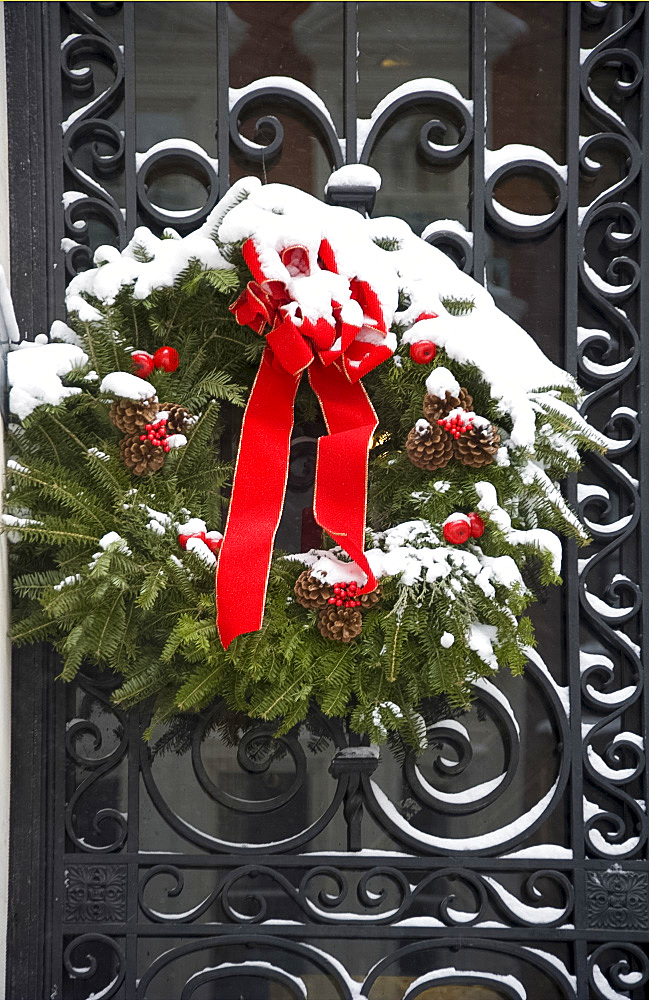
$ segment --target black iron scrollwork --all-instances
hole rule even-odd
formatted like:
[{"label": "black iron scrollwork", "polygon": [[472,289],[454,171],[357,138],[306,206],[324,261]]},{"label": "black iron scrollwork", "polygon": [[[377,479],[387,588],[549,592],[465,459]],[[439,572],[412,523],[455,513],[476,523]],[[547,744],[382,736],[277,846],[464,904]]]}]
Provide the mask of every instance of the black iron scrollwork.
[{"label": "black iron scrollwork", "polygon": [[[123,99],[124,85],[124,54],[118,43],[103,29],[74,4],[66,4],[71,24],[77,31],[70,34],[61,46],[61,64],[64,83],[75,97],[90,97],[96,90],[92,61],[98,61],[110,68],[113,78],[108,87],[71,114],[63,124],[63,159],[67,173],[66,184],[74,185],[64,192],[64,215],[67,238],[72,241],[66,248],[66,269],[70,275],[91,265],[93,249],[90,245],[88,220],[96,219],[113,231],[118,245],[123,246],[126,239],[126,223],[119,204],[98,178],[114,178],[125,170],[123,134],[110,117]],[[93,172],[92,176],[77,166],[75,156],[82,147],[89,147]]]},{"label": "black iron scrollwork", "polygon": [[[429,874],[382,864],[358,873],[329,864],[313,865],[297,881],[291,874],[263,864],[245,864],[220,877],[210,892],[191,905],[184,872],[178,865],[162,864],[148,869],[141,880],[138,892],[141,911],[153,923],[170,925],[195,923],[217,906],[221,907],[225,921],[243,926],[281,920],[283,914],[295,912],[309,923],[339,925],[349,920],[349,906],[354,907],[354,922],[367,926],[408,924],[412,920],[418,920],[427,926],[472,927],[487,921],[492,912],[504,918],[511,927],[556,927],[567,923],[572,913],[574,893],[571,883],[563,873],[547,869],[539,869],[524,877],[518,885],[509,887],[493,876],[473,872],[460,866],[442,868]],[[157,900],[166,885],[166,899],[177,899],[181,910],[163,909]]]},{"label": "black iron scrollwork", "polygon": [[450,124],[457,130],[458,138],[456,142],[446,144],[442,142],[448,133],[448,125],[440,118],[432,119],[422,126],[419,136],[417,152],[428,163],[439,166],[457,164],[468,151],[473,140],[473,122],[470,103],[444,81],[426,78],[412,81],[392,91],[377,105],[370,119],[357,122],[359,138],[359,163],[368,164],[379,139],[394,122],[413,110],[431,107],[444,115]]},{"label": "black iron scrollwork", "polygon": [[[633,306],[641,280],[640,265],[633,255],[641,233],[641,217],[635,203],[635,184],[642,166],[642,150],[633,128],[625,119],[625,110],[643,82],[643,66],[632,48],[622,44],[643,17],[643,5],[635,5],[628,17],[585,54],[580,71],[581,107],[596,131],[580,140],[580,169],[583,177],[592,183],[603,170],[602,157],[615,158],[620,164],[620,177],[580,210],[579,238],[580,254],[579,272],[582,302],[599,317],[599,329],[581,329],[578,359],[580,377],[593,388],[582,409],[598,421],[608,412],[603,429],[610,439],[607,457],[594,457],[588,464],[590,483],[581,487],[580,511],[594,538],[595,546],[580,575],[581,614],[601,652],[582,654],[582,696],[585,706],[599,717],[588,726],[584,741],[584,770],[597,801],[586,800],[585,833],[589,853],[596,857],[632,857],[647,838],[647,816],[631,790],[646,765],[640,738],[625,731],[624,716],[641,700],[644,678],[639,649],[625,631],[637,621],[643,600],[639,585],[624,574],[616,574],[600,592],[602,573],[638,535],[641,508],[637,482],[624,466],[625,459],[636,451],[641,428],[634,408],[616,405],[622,392],[632,391],[640,362],[640,342]],[[607,79],[610,93],[606,103],[597,92],[599,78]],[[607,17],[584,4],[587,23],[595,16],[604,24]],[[601,259],[613,254],[601,274]],[[594,245],[598,258],[592,264]]]},{"label": "black iron scrollwork", "polygon": [[631,943],[617,945],[603,945],[595,949],[589,957],[588,967],[590,987],[593,991],[593,996],[599,1000],[608,1000],[613,996],[628,996],[631,989],[639,993],[649,980],[649,961],[643,949]]},{"label": "black iron scrollwork", "polygon": [[[117,775],[128,750],[128,731],[123,715],[110,704],[110,688],[103,690],[101,684],[79,676],[78,685],[114,724],[111,740],[106,726],[101,727],[91,719],[76,719],[67,727],[65,738],[67,755],[73,764],[85,775],[72,792],[66,804],[65,819],[67,834],[77,849],[89,853],[109,853],[119,850],[124,844],[127,833],[127,816],[115,806],[101,805],[92,815],[89,832],[85,828],[87,821],[85,814],[89,803],[101,801],[101,793],[105,786],[103,779],[112,774]],[[92,747],[86,750],[89,740],[92,740]],[[83,821],[83,833],[79,828]]]},{"label": "black iron scrollwork", "polygon": [[[115,939],[99,933],[87,933],[77,937],[68,944],[63,955],[63,966],[71,980],[85,980],[92,987],[90,995],[99,996],[108,1000],[118,993],[124,980],[126,969],[125,957],[122,949]],[[108,955],[112,962],[112,972],[108,974],[112,977],[106,982],[94,982],[100,967],[104,978],[107,974],[106,967]]]},{"label": "black iron scrollwork", "polygon": [[267,138],[265,144],[248,139],[240,132],[241,121],[254,110],[267,103],[280,104],[296,110],[310,122],[322,140],[331,164],[335,168],[342,166],[344,161],[340,142],[331,116],[324,103],[318,95],[308,87],[290,78],[274,77],[270,82],[262,78],[239,91],[231,89],[230,128],[231,144],[249,161],[255,163],[270,163],[281,153],[284,139],[284,128],[276,115],[263,115],[256,121],[255,134],[257,138]]}]

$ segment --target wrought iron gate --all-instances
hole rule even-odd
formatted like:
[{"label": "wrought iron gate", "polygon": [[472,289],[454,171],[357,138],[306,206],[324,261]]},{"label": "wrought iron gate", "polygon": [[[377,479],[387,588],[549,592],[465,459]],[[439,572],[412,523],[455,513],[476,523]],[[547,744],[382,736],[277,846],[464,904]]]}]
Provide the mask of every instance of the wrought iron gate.
[{"label": "wrought iron gate", "polygon": [[[139,223],[186,232],[202,220],[235,177],[248,172],[320,192],[330,171],[344,163],[371,163],[384,174],[375,212],[400,214],[491,288],[495,298],[590,388],[585,409],[612,441],[608,457],[591,459],[581,482],[567,485],[592,530],[593,542],[580,561],[569,545],[564,560],[565,591],[536,612],[539,647],[523,680],[481,683],[474,713],[431,728],[431,748],[419,761],[358,746],[339,721],[316,718],[299,735],[270,745],[262,728],[234,740],[228,718],[199,719],[153,757],[139,736],[145,720],[111,708],[105,678],[85,676],[72,689],[53,684],[47,653],[19,657],[15,671],[11,945],[8,997],[199,1000],[211,997],[401,1000],[405,998],[641,998],[649,980],[649,908],[644,734],[649,716],[640,645],[647,623],[640,585],[649,565],[649,531],[641,531],[641,496],[649,487],[649,435],[639,435],[649,395],[649,353],[640,349],[649,310],[649,173],[641,158],[649,146],[649,86],[643,77],[649,28],[642,3],[256,4],[8,4],[7,13],[14,294],[21,333],[31,339],[61,313],[65,278],[88,265],[98,242],[124,243]],[[296,447],[291,499],[297,517],[306,500],[309,454]],[[371,192],[333,190],[328,195],[368,209]]]}]

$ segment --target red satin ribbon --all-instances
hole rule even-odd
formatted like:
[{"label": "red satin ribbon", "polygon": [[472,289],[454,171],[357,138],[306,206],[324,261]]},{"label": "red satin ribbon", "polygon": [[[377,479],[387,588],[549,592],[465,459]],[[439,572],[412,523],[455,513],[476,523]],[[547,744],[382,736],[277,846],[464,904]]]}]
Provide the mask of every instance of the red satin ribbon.
[{"label": "red satin ribbon", "polygon": [[[255,278],[231,308],[240,325],[248,325],[261,335],[268,326],[267,345],[245,410],[227,523],[219,557],[216,576],[217,627],[224,649],[239,635],[261,628],[274,539],[282,514],[288,472],[294,401],[302,372],[307,368],[310,385],[318,398],[329,434],[318,441],[314,504],[314,515],[318,524],[342,547],[368,577],[360,594],[375,589],[377,583],[364,554],[368,451],[378,419],[359,378],[391,355],[389,347],[355,339],[360,327],[341,322],[341,305],[333,304],[334,325],[321,319],[314,323],[300,317],[299,324],[285,307],[292,301],[283,282],[266,281],[251,239],[243,246],[244,258]],[[364,320],[385,334],[383,316],[375,294],[365,282],[349,282],[352,294],[364,313]],[[281,257],[297,273],[308,273],[308,257],[302,247],[289,247]],[[325,269],[335,272],[335,258],[324,240],[319,253]]]}]

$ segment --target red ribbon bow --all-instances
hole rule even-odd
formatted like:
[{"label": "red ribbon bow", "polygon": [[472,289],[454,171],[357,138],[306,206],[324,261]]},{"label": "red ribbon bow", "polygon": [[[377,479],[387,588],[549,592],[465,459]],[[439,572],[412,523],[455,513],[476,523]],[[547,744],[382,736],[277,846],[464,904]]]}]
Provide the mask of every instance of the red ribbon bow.
[{"label": "red ribbon bow", "polygon": [[[314,320],[305,315],[284,281],[266,279],[253,239],[243,244],[243,257],[254,278],[230,308],[239,323],[266,337],[266,345],[244,416],[227,523],[216,574],[217,628],[225,649],[239,635],[261,628],[274,539],[281,518],[288,473],[294,402],[302,372],[307,369],[310,385],[318,398],[328,432],[318,443],[313,515],[319,525],[342,547],[368,577],[359,594],[374,590],[377,583],[364,554],[364,541],[368,451],[378,420],[360,379],[394,352],[383,340],[388,333],[378,296],[367,282],[340,277],[329,282],[342,302],[331,296],[323,315]],[[298,245],[283,249],[279,257],[292,278],[312,275],[308,250]],[[325,239],[319,247],[317,268],[338,276],[334,252]]]}]

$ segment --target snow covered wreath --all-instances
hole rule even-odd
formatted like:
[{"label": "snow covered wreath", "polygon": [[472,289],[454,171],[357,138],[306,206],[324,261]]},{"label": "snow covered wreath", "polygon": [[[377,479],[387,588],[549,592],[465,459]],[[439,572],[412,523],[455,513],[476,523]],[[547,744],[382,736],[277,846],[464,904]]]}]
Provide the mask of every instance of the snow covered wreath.
[{"label": "snow covered wreath", "polygon": [[[183,712],[204,710],[221,697],[235,711],[272,722],[282,733],[300,722],[313,704],[380,742],[396,731],[412,746],[424,743],[426,705],[441,695],[457,708],[470,704],[473,681],[506,667],[520,674],[535,638],[525,610],[540,587],[559,582],[562,534],[583,543],[588,537],[556,484],[580,464],[579,449],[604,449],[606,441],[577,414],[580,390],[572,377],[549,361],[518,324],[497,309],[489,293],[396,218],[367,219],[347,209],[330,207],[297,190],[248,178],[236,183],[201,228],[184,238],[168,229],[161,240],[142,228],[123,252],[104,246],[95,253],[95,268],[73,278],[67,297],[69,320],[11,351],[8,361],[11,423],[4,527],[11,535],[16,596],[13,638],[19,643],[49,640],[60,653],[64,680],[91,665],[120,675],[113,699],[123,706],[154,697],[153,724]],[[321,420],[312,515],[322,540],[310,551],[288,555],[272,550],[284,503],[292,434]],[[225,460],[240,425],[237,462]]]}]

